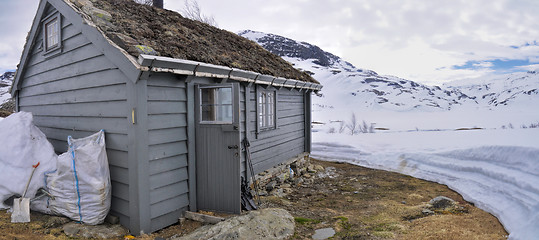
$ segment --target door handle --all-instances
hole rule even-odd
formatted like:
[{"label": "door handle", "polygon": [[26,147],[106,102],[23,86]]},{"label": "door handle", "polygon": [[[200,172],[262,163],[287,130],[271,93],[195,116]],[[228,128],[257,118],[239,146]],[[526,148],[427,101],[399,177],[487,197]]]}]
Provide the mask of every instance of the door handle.
[{"label": "door handle", "polygon": [[239,148],[238,145],[230,145],[229,144],[228,149],[238,149]]}]

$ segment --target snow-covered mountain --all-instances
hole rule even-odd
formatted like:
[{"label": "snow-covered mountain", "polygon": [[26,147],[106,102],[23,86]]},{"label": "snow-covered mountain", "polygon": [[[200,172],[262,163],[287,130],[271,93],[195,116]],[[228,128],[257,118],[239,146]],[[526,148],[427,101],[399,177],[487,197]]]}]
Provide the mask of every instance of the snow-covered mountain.
[{"label": "snow-covered mountain", "polygon": [[324,85],[322,92],[324,98],[320,101],[314,100],[314,104],[323,105],[318,107],[331,107],[336,103],[348,103],[348,107],[371,110],[382,109],[393,111],[408,111],[412,110],[427,111],[439,111],[450,110],[464,106],[468,108],[483,108],[490,109],[500,106],[533,102],[539,102],[539,73],[534,71],[523,73],[515,73],[492,79],[485,79],[439,86],[430,86],[393,76],[380,75],[374,71],[358,68],[335,55],[324,51],[318,47],[305,42],[300,42],[281,36],[248,30],[245,30],[237,34],[256,42],[271,52],[282,57],[300,69],[309,73]]},{"label": "snow-covered mountain", "polygon": [[11,98],[10,89],[14,79],[15,72],[11,71],[8,71],[0,75],[0,105],[7,101]]}]

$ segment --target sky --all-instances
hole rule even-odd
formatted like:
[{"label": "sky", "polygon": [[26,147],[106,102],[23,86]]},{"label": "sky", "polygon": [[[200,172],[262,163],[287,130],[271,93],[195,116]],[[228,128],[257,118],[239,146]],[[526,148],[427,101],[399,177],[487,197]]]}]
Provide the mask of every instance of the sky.
[{"label": "sky", "polygon": [[[275,0],[271,1],[255,0],[197,0],[203,13],[214,17],[219,27],[235,33],[247,29],[275,34],[316,45],[324,50],[339,56],[358,67],[373,70],[383,75],[392,75],[428,84],[438,84],[454,80],[483,77],[487,75],[539,69],[539,0],[330,0]],[[0,28],[2,32],[0,40],[0,72],[11,69],[15,69],[20,57],[26,36],[29,31],[39,0],[0,0],[4,6],[0,10]],[[164,0],[165,9],[180,11],[184,8],[184,0]]]}]

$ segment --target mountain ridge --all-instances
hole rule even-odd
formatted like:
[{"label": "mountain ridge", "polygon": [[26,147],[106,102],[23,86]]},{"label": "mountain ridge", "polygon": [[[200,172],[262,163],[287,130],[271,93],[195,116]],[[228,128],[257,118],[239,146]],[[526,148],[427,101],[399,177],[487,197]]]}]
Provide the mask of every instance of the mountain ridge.
[{"label": "mountain ridge", "polygon": [[329,53],[314,45],[273,34],[247,30],[238,33],[238,35],[245,37],[257,43],[271,52],[280,56],[291,63],[297,68],[310,74],[324,85],[322,92],[325,98],[318,103],[315,99],[315,104],[330,105],[339,98],[345,98],[352,107],[368,109],[384,109],[394,111],[406,111],[418,109],[425,111],[438,111],[451,110],[455,108],[465,107],[493,109],[499,106],[508,106],[527,98],[532,98],[533,102],[539,100],[539,73],[533,71],[504,75],[494,79],[483,80],[483,83],[464,84],[459,86],[442,85],[438,86],[430,86],[410,80],[388,75],[380,75],[374,71],[355,67],[354,65],[333,54]]}]

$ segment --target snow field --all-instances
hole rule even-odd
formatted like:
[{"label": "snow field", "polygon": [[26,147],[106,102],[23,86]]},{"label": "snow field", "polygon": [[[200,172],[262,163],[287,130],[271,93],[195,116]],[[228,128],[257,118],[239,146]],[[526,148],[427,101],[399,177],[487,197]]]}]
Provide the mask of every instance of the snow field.
[{"label": "snow field", "polygon": [[515,129],[509,130],[446,131],[434,132],[400,132],[351,135],[339,134],[328,134],[321,131],[313,133],[313,145],[312,156],[324,160],[346,162],[366,167],[392,171],[443,184],[458,192],[468,201],[472,202],[478,207],[495,215],[510,234],[510,239],[533,239],[539,235],[539,129]]}]

